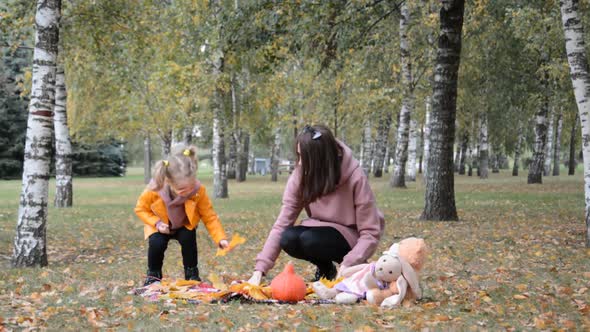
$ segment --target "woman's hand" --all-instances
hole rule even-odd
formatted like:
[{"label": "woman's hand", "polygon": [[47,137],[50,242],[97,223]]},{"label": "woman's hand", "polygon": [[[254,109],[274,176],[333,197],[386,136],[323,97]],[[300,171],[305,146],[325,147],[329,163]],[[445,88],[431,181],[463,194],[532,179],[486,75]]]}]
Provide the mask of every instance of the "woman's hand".
[{"label": "woman's hand", "polygon": [[157,231],[163,234],[170,234],[170,230],[169,225],[164,223],[165,222],[159,221],[156,225]]},{"label": "woman's hand", "polygon": [[228,240],[224,239],[220,241],[218,245],[221,249],[227,249],[229,246]]},{"label": "woman's hand", "polygon": [[254,272],[248,282],[249,283],[253,285],[259,286],[261,282],[262,278],[262,272],[260,271],[254,271]]}]

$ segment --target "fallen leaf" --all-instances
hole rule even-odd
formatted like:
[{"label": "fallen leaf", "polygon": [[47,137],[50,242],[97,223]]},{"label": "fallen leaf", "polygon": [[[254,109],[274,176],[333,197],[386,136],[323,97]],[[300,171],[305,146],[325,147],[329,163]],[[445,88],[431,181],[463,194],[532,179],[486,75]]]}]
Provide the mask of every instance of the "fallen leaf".
[{"label": "fallen leaf", "polygon": [[216,274],[212,273],[210,273],[207,278],[210,281],[214,288],[224,291],[228,289],[226,285],[220,279]]},{"label": "fallen leaf", "polygon": [[232,236],[231,242],[230,240],[228,247],[224,249],[218,248],[216,255],[217,256],[224,256],[229,252],[239,245],[240,245],[246,242],[246,238],[242,237],[238,234],[237,233]]}]

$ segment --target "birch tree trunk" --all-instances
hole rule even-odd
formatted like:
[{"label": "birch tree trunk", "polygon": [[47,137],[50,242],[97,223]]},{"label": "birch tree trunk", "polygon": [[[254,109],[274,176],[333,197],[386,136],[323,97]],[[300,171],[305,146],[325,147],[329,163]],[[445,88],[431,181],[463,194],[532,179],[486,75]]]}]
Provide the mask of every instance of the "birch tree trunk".
[{"label": "birch tree trunk", "polygon": [[[213,123],[213,144],[212,148],[213,170],[213,176],[214,198],[228,198],[227,177],[227,164],[225,156],[224,127],[224,93],[220,88],[216,88],[212,99]],[[221,79],[221,75],[223,71],[224,61],[224,56],[221,50],[217,50],[215,53],[213,63],[213,76],[217,79]]]},{"label": "birch tree trunk", "polygon": [[514,176],[518,176],[519,174],[519,170],[521,151],[522,143],[524,139],[524,128],[521,122],[519,120],[518,131],[518,136],[516,145],[515,150],[514,158],[514,162],[512,174]]},{"label": "birch tree trunk", "polygon": [[466,169],[465,165],[467,158],[467,152],[469,140],[469,137],[467,133],[463,133],[462,137],[461,146],[461,155],[460,159],[459,166],[458,174],[463,175],[465,175],[465,171]]},{"label": "birch tree trunk", "polygon": [[430,127],[431,111],[432,101],[430,96],[427,96],[425,103],[425,119],[424,132],[423,155],[423,169],[424,177],[426,180],[427,174],[427,169],[430,152],[430,135],[431,131]]},{"label": "birch tree trunk", "polygon": [[172,131],[166,131],[168,132],[164,132],[160,133],[161,142],[162,150],[162,159],[167,159],[169,156],[171,151],[172,139]]},{"label": "birch tree trunk", "polygon": [[364,126],[362,138],[361,153],[361,165],[367,177],[370,172],[371,160],[371,124],[370,120],[366,120]]},{"label": "birch tree trunk", "polygon": [[586,230],[586,248],[590,247],[590,144],[587,144],[590,140],[590,74],[588,71],[588,60],[585,51],[585,46],[583,26],[579,13],[579,2],[576,0],[561,0],[560,4],[566,44],[566,51],[570,68],[572,81],[582,128],[583,156],[584,170],[586,214],[585,212]]},{"label": "birch tree trunk", "polygon": [[40,266],[46,266],[48,262],[46,247],[46,231],[48,200],[48,182],[50,174],[50,164],[53,130],[53,114],[55,103],[56,59],[57,61],[61,0],[38,0],[36,5],[35,24],[35,46],[33,60],[32,86],[25,146],[22,188],[20,199],[12,262],[15,267]]},{"label": "birch tree trunk", "polygon": [[[547,125],[548,103],[546,93],[544,99],[540,108],[537,112],[535,118],[536,122],[535,129],[535,142],[533,148],[532,164],[529,167],[528,181],[527,179],[528,184],[542,183],[542,177],[544,169],[545,153],[545,145],[547,141]],[[544,85],[546,88],[546,76],[544,79]]]},{"label": "birch tree trunk", "polygon": [[408,150],[407,175],[407,180],[412,182],[416,181],[416,161],[417,145],[418,137],[417,124],[416,120],[412,119],[410,121],[409,137]]},{"label": "birch tree trunk", "polygon": [[550,109],[549,116],[549,124],[547,132],[547,141],[545,147],[545,156],[544,165],[543,176],[549,176],[551,172],[551,167],[553,160],[553,144],[554,122],[554,112]]},{"label": "birch tree trunk", "polygon": [[479,151],[478,174],[481,179],[488,179],[489,156],[488,133],[488,117],[485,111],[481,114],[479,129],[480,127],[479,142]]},{"label": "birch tree trunk", "polygon": [[56,74],[56,85],[55,98],[54,121],[56,151],[55,155],[56,161],[56,192],[54,205],[59,208],[72,206],[73,196],[72,173],[72,149],[67,120],[66,106],[67,94],[65,82],[65,75],[62,67],[58,66]]},{"label": "birch tree trunk", "polygon": [[499,153],[493,153],[492,156],[491,160],[492,162],[492,173],[499,173],[500,165],[500,158]]},{"label": "birch tree trunk", "polygon": [[576,136],[577,132],[577,128],[579,116],[576,112],[576,116],[572,125],[572,127],[570,135],[570,149],[568,167],[568,175],[570,176],[575,175],[575,171],[577,164],[575,157]]},{"label": "birch tree trunk", "polygon": [[410,21],[410,16],[407,2],[403,1],[401,5],[400,10],[400,27],[399,31],[400,41],[400,56],[403,92],[402,108],[400,114],[398,126],[396,151],[395,155],[394,166],[390,181],[390,186],[396,188],[406,188],[405,180],[406,166],[408,155],[408,140],[411,115],[414,106],[412,82],[413,82],[411,68],[410,47],[407,34]]},{"label": "birch tree trunk", "polygon": [[385,155],[383,169],[384,167],[384,173],[389,173],[390,159],[391,159],[390,154],[390,144],[389,139],[387,139]]},{"label": "birch tree trunk", "polygon": [[250,136],[247,131],[241,131],[241,141],[238,156],[237,179],[238,182],[242,182],[246,181],[246,177],[248,170],[248,162],[249,152]]},{"label": "birch tree trunk", "polygon": [[433,90],[433,105],[431,131],[432,139],[430,155],[428,162],[428,168],[425,197],[425,207],[420,219],[433,220],[458,220],[455,202],[453,163],[453,146],[455,134],[456,104],[458,76],[461,48],[461,37],[463,22],[464,0],[450,0],[442,2],[442,7],[440,11],[440,35],[438,39],[438,48],[435,69],[435,78]]},{"label": "birch tree trunk", "polygon": [[236,179],[237,162],[238,154],[238,146],[240,141],[239,134],[240,111],[238,107],[236,85],[236,81],[235,77],[232,77],[231,81],[232,121],[232,132],[230,136],[229,149],[229,153],[227,167],[227,179]]},{"label": "birch tree trunk", "polygon": [[152,161],[151,148],[151,140],[149,135],[148,133],[144,139],[144,183],[147,184],[150,182],[151,178],[151,165]]},{"label": "birch tree trunk", "polygon": [[[459,171],[461,155],[461,146],[459,142],[456,145],[455,155],[454,160],[454,172],[458,173]],[[457,124],[455,124],[455,127],[457,127]],[[458,142],[458,139],[457,140]]]},{"label": "birch tree trunk", "polygon": [[553,164],[553,171],[552,176],[559,176],[560,174],[561,145],[561,141],[563,121],[563,117],[560,111],[557,115],[556,133],[554,143]]},{"label": "birch tree trunk", "polygon": [[423,172],[423,167],[424,147],[424,128],[422,125],[422,128],[420,130],[420,144],[418,148],[418,149],[420,152],[420,154],[418,164],[418,173],[422,174]]},{"label": "birch tree trunk", "polygon": [[375,146],[375,156],[374,160],[375,162],[373,170],[374,176],[378,178],[382,177],[383,172],[384,162],[387,154],[388,138],[392,119],[391,110],[385,110],[383,115],[379,122],[376,139]]},{"label": "birch tree trunk", "polygon": [[280,127],[275,128],[273,144],[271,150],[271,159],[270,163],[271,171],[271,182],[278,182],[278,173],[280,153],[281,136],[280,135]]}]

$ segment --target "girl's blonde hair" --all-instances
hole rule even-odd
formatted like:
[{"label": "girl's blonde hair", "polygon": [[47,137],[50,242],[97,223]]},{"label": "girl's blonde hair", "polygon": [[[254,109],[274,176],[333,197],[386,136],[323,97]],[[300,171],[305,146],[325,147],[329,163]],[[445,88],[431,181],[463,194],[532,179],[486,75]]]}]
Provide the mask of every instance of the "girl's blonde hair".
[{"label": "girl's blonde hair", "polygon": [[167,160],[161,160],[156,163],[151,181],[148,185],[148,189],[154,191],[159,191],[164,185],[167,179],[171,184],[175,184],[182,180],[195,177],[198,166],[198,160],[196,154],[197,150],[195,146],[182,144],[178,144],[173,147],[169,157]]}]

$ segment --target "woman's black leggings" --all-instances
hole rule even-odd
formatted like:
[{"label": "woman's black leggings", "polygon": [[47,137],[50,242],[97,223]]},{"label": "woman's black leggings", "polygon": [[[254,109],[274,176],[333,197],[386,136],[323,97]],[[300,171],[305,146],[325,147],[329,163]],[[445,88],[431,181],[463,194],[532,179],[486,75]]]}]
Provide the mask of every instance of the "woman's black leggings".
[{"label": "woman's black leggings", "polygon": [[171,239],[175,239],[180,243],[184,267],[189,268],[196,267],[198,264],[198,255],[196,239],[196,229],[189,230],[183,226],[174,233],[169,235],[157,232],[151,235],[148,239],[149,244],[148,253],[148,269],[151,271],[161,271],[164,259],[164,254]]},{"label": "woman's black leggings", "polygon": [[293,226],[285,229],[281,236],[280,245],[283,250],[290,256],[308,261],[321,268],[326,268],[332,261],[341,263],[344,257],[351,249],[347,241],[335,228],[329,227],[317,227]]}]

